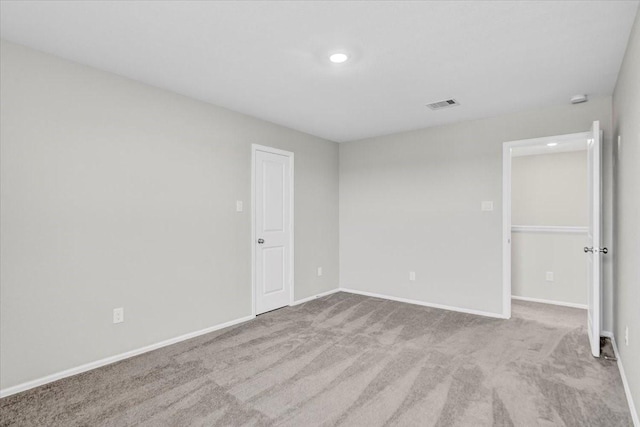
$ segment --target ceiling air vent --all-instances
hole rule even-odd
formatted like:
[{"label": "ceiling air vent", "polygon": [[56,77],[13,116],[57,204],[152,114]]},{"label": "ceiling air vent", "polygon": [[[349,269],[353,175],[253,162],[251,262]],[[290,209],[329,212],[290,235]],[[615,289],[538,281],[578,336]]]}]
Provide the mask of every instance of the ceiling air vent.
[{"label": "ceiling air vent", "polygon": [[451,107],[461,105],[454,99],[450,99],[442,101],[441,101],[428,104],[427,105],[430,109],[434,110],[438,110]]}]

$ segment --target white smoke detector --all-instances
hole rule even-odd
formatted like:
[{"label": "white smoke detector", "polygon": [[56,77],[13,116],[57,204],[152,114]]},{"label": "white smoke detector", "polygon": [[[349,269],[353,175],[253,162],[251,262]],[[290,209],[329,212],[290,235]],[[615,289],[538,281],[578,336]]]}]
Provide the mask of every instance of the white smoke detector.
[{"label": "white smoke detector", "polygon": [[586,94],[582,94],[580,95],[576,95],[571,98],[571,102],[572,104],[576,104],[583,103],[588,101],[587,95]]}]

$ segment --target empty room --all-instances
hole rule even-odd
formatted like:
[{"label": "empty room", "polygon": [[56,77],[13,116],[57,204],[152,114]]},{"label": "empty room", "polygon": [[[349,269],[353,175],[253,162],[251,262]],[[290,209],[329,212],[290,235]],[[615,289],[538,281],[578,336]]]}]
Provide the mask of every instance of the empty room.
[{"label": "empty room", "polygon": [[640,1],[190,1],[0,0],[0,426],[573,426],[640,427]]}]

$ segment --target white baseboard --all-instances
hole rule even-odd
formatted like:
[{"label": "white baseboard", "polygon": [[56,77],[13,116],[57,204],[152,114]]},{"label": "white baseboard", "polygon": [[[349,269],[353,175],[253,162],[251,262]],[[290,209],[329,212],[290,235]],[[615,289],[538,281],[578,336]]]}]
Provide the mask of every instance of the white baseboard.
[{"label": "white baseboard", "polygon": [[588,309],[588,306],[584,304],[571,303],[558,301],[550,300],[535,298],[525,297],[512,295],[512,300],[518,300],[532,302],[548,304],[567,307],[573,308],[584,309]]},{"label": "white baseboard", "polygon": [[71,376],[75,375],[104,366],[126,359],[167,346],[212,332],[254,319],[255,315],[251,315],[186,334],[153,344],[140,348],[75,367],[37,379],[13,386],[0,390],[0,398],[6,397],[27,390]]},{"label": "white baseboard", "polygon": [[629,408],[633,422],[635,427],[640,427],[640,419],[636,410],[627,379],[624,370],[621,359],[615,339],[614,335],[610,332],[603,332],[602,335],[610,338],[611,340],[615,356],[617,360],[617,365],[619,370],[623,385]]},{"label": "white baseboard", "polygon": [[431,303],[410,299],[374,293],[345,288],[340,288],[339,291],[350,293],[384,299],[423,306],[434,308],[482,316],[503,319],[507,318],[501,313],[495,313],[463,308]]},{"label": "white baseboard", "polygon": [[290,306],[294,306],[308,302],[318,298],[330,295],[339,292],[340,290],[341,289],[338,288],[318,294],[299,300],[293,302]]}]

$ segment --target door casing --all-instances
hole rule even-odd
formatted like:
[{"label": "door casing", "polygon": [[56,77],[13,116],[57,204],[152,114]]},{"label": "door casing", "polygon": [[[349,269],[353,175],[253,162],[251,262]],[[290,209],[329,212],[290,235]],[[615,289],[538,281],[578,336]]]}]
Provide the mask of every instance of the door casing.
[{"label": "door casing", "polygon": [[512,208],[512,195],[511,191],[512,169],[512,149],[517,147],[538,146],[543,146],[551,142],[558,142],[569,141],[577,139],[583,139],[586,141],[590,138],[591,132],[582,132],[578,133],[513,141],[503,143],[503,221],[503,315],[506,319],[511,317],[511,303],[512,295],[511,272],[511,248],[512,220],[511,216]]}]

